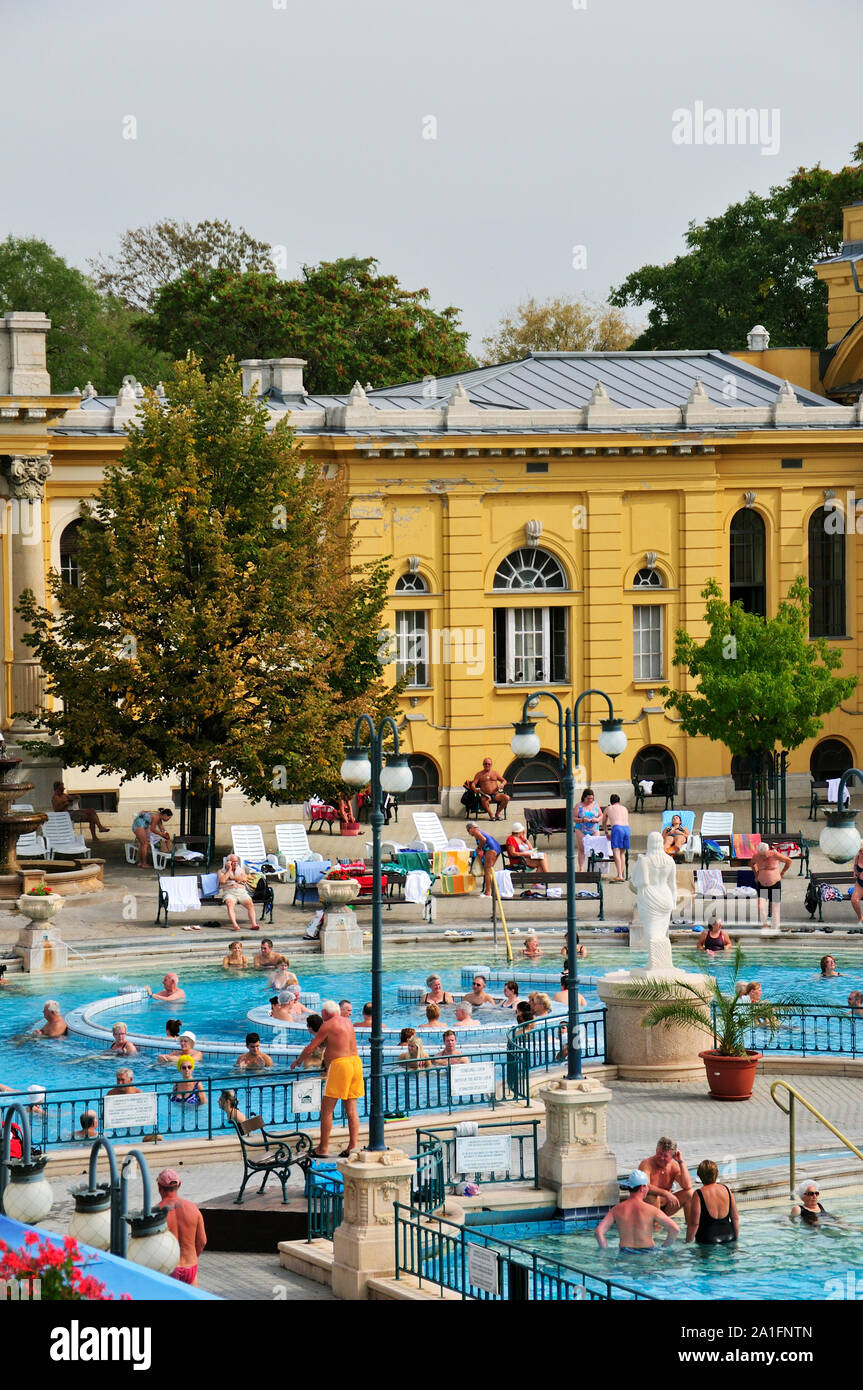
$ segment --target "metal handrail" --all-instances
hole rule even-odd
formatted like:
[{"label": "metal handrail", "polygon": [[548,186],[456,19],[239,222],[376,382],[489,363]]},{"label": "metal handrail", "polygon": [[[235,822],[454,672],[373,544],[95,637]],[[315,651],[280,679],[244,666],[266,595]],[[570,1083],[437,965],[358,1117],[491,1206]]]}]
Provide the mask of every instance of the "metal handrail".
[{"label": "metal handrail", "polygon": [[[799,1101],[813,1116],[833,1134],[857,1157],[863,1162],[863,1152],[837,1128],[792,1085],[781,1079],[772,1084],[770,1090],[771,1099],[789,1118],[789,1185],[791,1197],[795,1196],[796,1170],[796,1126],[795,1101]],[[781,1088],[788,1093],[790,1102],[787,1108],[777,1097],[776,1091]]]}]

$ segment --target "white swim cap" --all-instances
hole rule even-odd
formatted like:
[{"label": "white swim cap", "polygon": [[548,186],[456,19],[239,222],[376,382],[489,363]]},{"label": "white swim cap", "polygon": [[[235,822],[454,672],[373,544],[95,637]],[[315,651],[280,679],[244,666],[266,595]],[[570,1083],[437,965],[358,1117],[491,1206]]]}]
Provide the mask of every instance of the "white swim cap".
[{"label": "white swim cap", "polygon": [[646,1173],[641,1170],[634,1170],[629,1174],[625,1185],[630,1189],[647,1186],[649,1185],[649,1179]]}]

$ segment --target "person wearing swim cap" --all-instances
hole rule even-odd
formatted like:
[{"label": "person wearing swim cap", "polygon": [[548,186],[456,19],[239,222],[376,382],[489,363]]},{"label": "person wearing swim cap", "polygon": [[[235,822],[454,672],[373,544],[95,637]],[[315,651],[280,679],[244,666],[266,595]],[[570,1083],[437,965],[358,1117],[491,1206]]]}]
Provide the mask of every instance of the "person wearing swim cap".
[{"label": "person wearing swim cap", "polygon": [[666,1230],[666,1247],[671,1245],[679,1233],[677,1224],[661,1210],[647,1204],[645,1200],[649,1185],[648,1177],[639,1168],[630,1173],[624,1184],[628,1195],[610,1210],[597,1226],[594,1233],[600,1248],[604,1250],[608,1248],[606,1237],[612,1226],[616,1227],[620,1242],[620,1253],[640,1255],[654,1251],[654,1230],[658,1226]]}]

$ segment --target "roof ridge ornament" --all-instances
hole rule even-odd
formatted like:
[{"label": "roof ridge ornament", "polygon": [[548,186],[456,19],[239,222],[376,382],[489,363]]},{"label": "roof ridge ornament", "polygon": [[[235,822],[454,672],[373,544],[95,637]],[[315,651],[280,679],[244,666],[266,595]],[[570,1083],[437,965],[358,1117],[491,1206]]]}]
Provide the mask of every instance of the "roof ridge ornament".
[{"label": "roof ridge ornament", "polygon": [[807,409],[799,402],[791,382],[785,379],[779,389],[772,410],[774,424],[805,422],[809,416]]},{"label": "roof ridge ornament", "polygon": [[585,421],[588,428],[600,428],[604,425],[622,424],[624,419],[623,411],[610,397],[607,390],[601,380],[596,379],[595,383],[585,410]]},{"label": "roof ridge ornament", "polygon": [[696,376],[682,411],[683,423],[687,427],[718,423],[718,409],[710,397],[701,378]]},{"label": "roof ridge ornament", "polygon": [[443,417],[445,428],[451,428],[469,423],[478,423],[481,413],[477,406],[473,403],[460,378],[454,384],[443,409]]}]

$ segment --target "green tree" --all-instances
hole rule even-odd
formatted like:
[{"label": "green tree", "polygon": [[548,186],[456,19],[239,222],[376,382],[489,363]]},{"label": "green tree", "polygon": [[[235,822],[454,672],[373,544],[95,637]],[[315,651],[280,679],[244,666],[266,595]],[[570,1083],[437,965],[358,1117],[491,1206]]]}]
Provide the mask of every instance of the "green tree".
[{"label": "green tree", "polygon": [[237,784],[250,799],[288,800],[336,790],[343,749],[359,709],[380,712],[393,706],[375,657],[388,572],[383,562],[352,572],[345,495],[323,478],[321,466],[299,451],[283,423],[269,431],[267,410],[242,394],[239,375],[229,362],[210,381],[194,361],[178,364],[163,404],[148,393],[119,463],[107,472],[97,501],[82,505],[78,588],[51,577],[56,610],[38,607],[30,592],[20,602],[51,691],[63,703],[44,715],[41,727],[61,739],[66,763],[152,779],[186,772],[199,809],[214,777]]},{"label": "green tree", "polygon": [[843,663],[842,653],[822,638],[809,639],[809,587],[801,575],[790,586],[787,598],[779,604],[776,616],[770,619],[745,611],[739,603],[727,603],[716,580],[712,578],[701,593],[706,602],[705,621],[710,635],[701,643],[682,628],[675,635],[673,663],[698,680],[695,692],[675,691],[666,686],[661,692],[666,708],[679,714],[683,730],[690,737],[702,736],[725,745],[732,754],[769,753],[777,747],[790,751],[817,734],[822,727],[822,718],[851,695],[859,678],[834,675]]},{"label": "green tree", "polygon": [[578,299],[557,296],[541,301],[531,298],[519,305],[513,314],[504,316],[494,332],[483,339],[484,352],[483,361],[486,365],[523,358],[531,351],[620,351],[629,347],[636,334],[619,309],[595,303],[585,297]]},{"label": "green tree", "polygon": [[842,228],[842,206],[863,198],[863,143],[852,151],[852,164],[835,173],[820,167],[801,168],[764,196],[753,193],[702,224],[690,223],[685,236],[686,252],[665,265],[646,265],[631,273],[608,297],[613,306],[650,304],[646,329],[631,343],[634,350],[706,348],[739,349],[745,345],[747,332],[758,322],[770,331],[774,346],[825,347],[827,331],[827,290],[813,272],[813,262],[839,250]]},{"label": "green tree", "polygon": [[125,374],[132,374],[146,384],[155,384],[170,366],[170,358],[146,346],[132,328],[136,317],[117,302],[100,295],[85,274],[62,259],[44,240],[7,237],[0,245],[0,310],[41,310],[51,319],[46,356],[53,390],[60,393],[73,390],[91,380],[100,393],[116,393]]},{"label": "green tree", "polygon": [[349,258],[304,268],[299,280],[280,280],[275,274],[256,271],[237,273],[228,269],[190,270],[159,291],[154,300],[152,317],[139,324],[145,342],[178,358],[193,350],[206,371],[215,371],[226,356],[247,357],[300,356],[309,362],[304,381],[310,393],[347,392],[356,380],[378,386],[430,375],[444,375],[475,366],[466,349],[467,333],[460,327],[458,310],[451,306],[439,312],[428,307],[428,290],[403,290],[395,276],[378,275],[374,259]]},{"label": "green tree", "polygon": [[92,258],[89,262],[97,288],[105,295],[118,300],[128,308],[139,312],[149,310],[158,291],[190,269],[205,270],[215,268],[241,273],[249,270],[273,272],[272,248],[266,243],[256,239],[243,229],[222,220],[205,220],[194,225],[174,219],[166,219],[160,222],[126,231],[122,236],[118,253],[113,256]]}]

